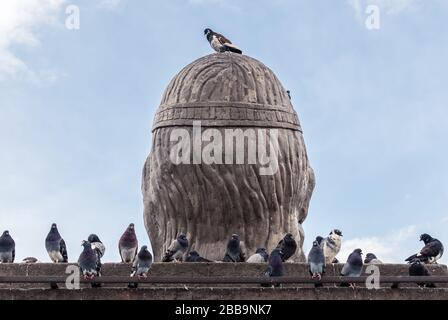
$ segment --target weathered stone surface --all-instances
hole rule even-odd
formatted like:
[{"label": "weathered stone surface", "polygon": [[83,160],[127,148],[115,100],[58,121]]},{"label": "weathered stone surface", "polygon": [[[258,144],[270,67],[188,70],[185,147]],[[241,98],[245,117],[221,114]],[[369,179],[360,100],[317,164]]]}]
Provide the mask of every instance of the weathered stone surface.
[{"label": "weathered stone surface", "polygon": [[[262,246],[272,250],[286,233],[292,233],[298,242],[298,251],[292,260],[304,261],[302,247],[304,235],[302,224],[306,217],[311,196],[315,182],[313,171],[309,163],[298,117],[284,88],[271,70],[258,61],[249,57],[227,53],[209,55],[193,62],[176,75],[167,88],[154,121],[152,150],[143,169],[142,190],[144,197],[144,211],[145,225],[152,243],[156,261],[160,261],[162,254],[179,233],[186,233],[190,242],[190,248],[199,251],[202,256],[212,260],[222,260],[228,239],[234,233],[239,234],[250,254]],[[259,163],[225,164],[175,164],[169,159],[174,143],[170,140],[173,130],[183,129],[193,137],[193,121],[201,121],[202,131],[214,127],[225,138],[227,129],[255,130],[266,129],[269,137],[273,137],[272,130],[278,132],[278,169],[274,175],[261,175],[260,168],[264,166]],[[242,141],[244,154],[248,155],[256,140]],[[213,142],[202,142],[201,146],[212,144],[216,145],[220,143],[213,138]]]}]

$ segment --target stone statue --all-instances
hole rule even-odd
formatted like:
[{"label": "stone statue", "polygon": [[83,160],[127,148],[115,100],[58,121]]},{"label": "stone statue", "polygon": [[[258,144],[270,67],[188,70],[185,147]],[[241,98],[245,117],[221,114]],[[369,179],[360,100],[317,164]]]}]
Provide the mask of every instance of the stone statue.
[{"label": "stone statue", "polygon": [[297,251],[290,260],[298,262],[305,259],[302,249],[304,236],[302,225],[307,215],[309,203],[315,183],[314,173],[309,163],[299,121],[286,91],[272,71],[260,62],[250,57],[231,53],[219,53],[203,57],[188,65],[175,76],[166,89],[154,121],[152,149],[143,169],[142,188],[144,199],[144,215],[145,225],[150,237],[156,261],[160,261],[170,242],[183,232],[189,240],[189,250],[194,250],[207,259],[223,260],[228,239],[234,234],[238,234],[250,256],[259,247],[265,247],[271,252],[286,233],[291,233],[297,241]]}]

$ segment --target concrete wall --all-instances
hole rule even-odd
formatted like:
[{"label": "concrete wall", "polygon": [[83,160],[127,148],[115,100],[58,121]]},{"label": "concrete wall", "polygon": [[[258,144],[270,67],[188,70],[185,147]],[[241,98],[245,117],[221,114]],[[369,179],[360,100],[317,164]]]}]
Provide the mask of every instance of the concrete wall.
[{"label": "concrete wall", "polygon": [[[389,284],[383,284],[381,290],[368,290],[364,288],[353,289],[349,288],[340,288],[327,284],[324,288],[316,289],[309,285],[285,285],[280,288],[262,288],[258,285],[216,285],[212,287],[208,285],[157,285],[150,284],[140,285],[139,289],[129,289],[124,285],[111,284],[100,288],[91,288],[83,285],[81,290],[72,290],[62,289],[50,290],[48,284],[0,284],[0,300],[17,299],[150,299],[297,299],[432,299],[448,299],[448,285],[440,285],[435,289],[421,289],[412,284],[404,286],[399,289],[390,289]],[[240,264],[218,263],[195,264],[185,263],[173,263],[165,264],[155,263],[149,275],[160,276],[189,276],[193,278],[212,276],[216,277],[229,276],[261,276],[265,270],[266,266],[262,264]],[[0,276],[63,276],[67,265],[45,264],[0,264]],[[103,268],[103,276],[127,276],[130,272],[130,266],[123,264],[105,264]],[[386,264],[380,266],[381,275],[388,276],[408,275],[407,265],[398,265]],[[286,263],[285,268],[286,276],[308,276],[307,265]],[[442,265],[430,266],[431,272],[435,275],[448,275],[447,267]],[[327,270],[327,276],[338,276],[342,265],[332,265]]]}]

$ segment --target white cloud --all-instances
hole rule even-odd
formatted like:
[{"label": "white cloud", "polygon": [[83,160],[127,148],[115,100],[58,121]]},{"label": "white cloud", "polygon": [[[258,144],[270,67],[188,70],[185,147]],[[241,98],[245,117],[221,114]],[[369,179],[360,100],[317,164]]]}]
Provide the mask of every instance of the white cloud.
[{"label": "white cloud", "polygon": [[6,77],[17,77],[19,76],[32,77],[36,76],[24,61],[13,52],[13,46],[20,45],[30,47],[35,47],[40,45],[40,41],[36,31],[39,26],[46,25],[51,25],[56,23],[58,13],[65,0],[16,0],[12,1],[0,1],[0,79]]},{"label": "white cloud", "polygon": [[350,253],[357,248],[361,248],[363,252],[364,256],[369,252],[373,253],[381,260],[386,263],[403,263],[403,260],[413,252],[407,252],[408,245],[406,243],[409,239],[416,238],[417,231],[417,227],[413,225],[401,229],[397,232],[393,234],[384,236],[378,236],[362,238],[357,238],[344,241],[340,252],[338,255],[339,262],[345,262]]}]

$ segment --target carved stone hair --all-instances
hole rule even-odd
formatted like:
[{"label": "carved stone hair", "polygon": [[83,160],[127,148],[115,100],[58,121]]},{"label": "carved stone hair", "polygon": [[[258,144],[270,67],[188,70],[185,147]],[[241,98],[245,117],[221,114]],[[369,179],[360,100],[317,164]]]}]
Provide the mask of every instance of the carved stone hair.
[{"label": "carved stone hair", "polygon": [[[227,242],[234,233],[238,234],[245,245],[250,256],[259,246],[272,250],[286,233],[291,233],[298,242],[298,250],[291,260],[304,261],[302,248],[304,236],[302,224],[306,217],[310,200],[315,183],[313,171],[309,163],[299,121],[287,93],[272,71],[254,58],[229,53],[206,55],[186,67],[172,80],[166,90],[154,121],[152,150],[146,161],[143,171],[142,188],[144,199],[144,213],[145,225],[151,240],[156,261],[160,261],[162,255],[178,234],[185,233],[189,240],[189,246],[202,256],[212,260],[223,260]],[[243,138],[233,147],[231,157],[244,150],[245,162],[237,162],[193,163],[194,149],[191,155],[180,154],[191,162],[173,163],[173,147],[179,144],[179,132],[188,138],[196,136],[193,122],[201,124],[200,133],[214,127],[213,138],[199,143],[201,148],[208,144],[214,147],[213,157],[219,158],[215,151],[222,147],[223,152],[228,152],[224,146],[229,132],[243,134]],[[260,159],[260,149],[255,147],[264,135],[266,142],[277,142],[267,146],[271,156],[276,153],[276,170],[271,174],[262,174],[262,168],[266,168],[266,163],[246,161],[255,149],[255,159]]]}]

